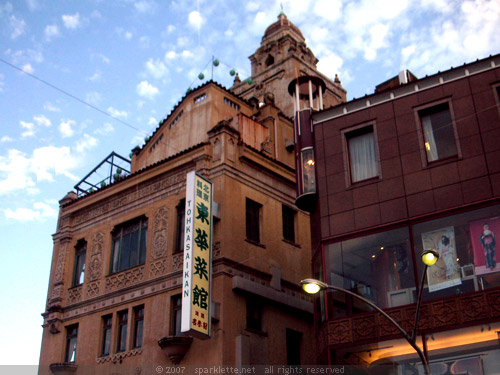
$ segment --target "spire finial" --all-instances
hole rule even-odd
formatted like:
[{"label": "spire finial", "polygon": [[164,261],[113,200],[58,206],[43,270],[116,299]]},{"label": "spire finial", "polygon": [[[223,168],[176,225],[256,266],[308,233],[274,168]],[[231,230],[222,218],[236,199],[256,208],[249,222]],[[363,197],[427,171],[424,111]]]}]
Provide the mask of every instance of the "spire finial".
[{"label": "spire finial", "polygon": [[280,5],[281,7],[281,11],[279,15],[280,17],[281,15],[285,16],[284,9],[283,8],[283,4],[281,1]]}]

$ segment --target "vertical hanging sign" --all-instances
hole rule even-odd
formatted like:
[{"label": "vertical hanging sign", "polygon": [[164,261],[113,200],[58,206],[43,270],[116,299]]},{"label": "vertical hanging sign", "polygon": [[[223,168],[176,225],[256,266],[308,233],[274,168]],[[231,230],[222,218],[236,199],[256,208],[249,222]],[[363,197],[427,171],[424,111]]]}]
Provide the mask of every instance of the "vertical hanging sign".
[{"label": "vertical hanging sign", "polygon": [[185,220],[183,280],[182,299],[182,314],[181,331],[202,339],[210,338],[211,321],[210,317],[211,297],[211,275],[212,231],[212,182],[194,172],[187,173]]}]

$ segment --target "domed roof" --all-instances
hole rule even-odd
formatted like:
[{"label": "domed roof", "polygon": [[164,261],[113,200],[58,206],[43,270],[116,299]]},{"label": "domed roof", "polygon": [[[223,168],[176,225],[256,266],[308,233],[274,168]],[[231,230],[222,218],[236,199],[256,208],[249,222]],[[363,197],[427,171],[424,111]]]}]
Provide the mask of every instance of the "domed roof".
[{"label": "domed roof", "polygon": [[279,31],[283,30],[292,30],[303,40],[305,40],[299,28],[296,26],[290,21],[288,19],[285,14],[281,12],[278,17],[278,21],[270,25],[266,30],[264,34],[263,39],[264,39]]}]

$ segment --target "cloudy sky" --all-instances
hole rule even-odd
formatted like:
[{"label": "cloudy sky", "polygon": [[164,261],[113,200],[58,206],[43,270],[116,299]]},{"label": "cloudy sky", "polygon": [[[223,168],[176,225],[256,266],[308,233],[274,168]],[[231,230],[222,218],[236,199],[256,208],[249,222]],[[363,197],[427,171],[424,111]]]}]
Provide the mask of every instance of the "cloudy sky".
[{"label": "cloudy sky", "polygon": [[317,67],[330,78],[338,75],[350,99],[372,93],[375,86],[406,68],[420,77],[500,52],[500,0],[418,0],[268,0],[264,1],[208,0],[191,1],[129,0],[44,1],[40,0],[0,0],[0,202],[0,250],[2,257],[0,277],[0,298],[2,305],[0,324],[0,364],[37,364],[39,356],[42,318],[45,304],[52,249],[51,235],[55,232],[59,201],[83,177],[113,150],[125,157],[150,134],[190,87],[195,87],[203,82],[196,77],[202,71],[207,79],[212,76],[211,61],[213,55],[222,62],[213,72],[213,79],[228,87],[232,85],[229,70],[235,69],[243,80],[250,72],[249,56],[257,49],[266,27],[275,22],[282,6],[288,18],[300,28],[309,47],[320,61]]}]

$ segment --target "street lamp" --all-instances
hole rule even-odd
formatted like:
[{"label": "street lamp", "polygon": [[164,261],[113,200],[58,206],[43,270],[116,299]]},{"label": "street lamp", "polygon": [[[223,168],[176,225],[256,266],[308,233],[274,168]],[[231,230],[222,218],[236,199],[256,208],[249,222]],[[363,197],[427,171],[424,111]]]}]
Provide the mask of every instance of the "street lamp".
[{"label": "street lamp", "polygon": [[411,336],[390,316],[386,312],[369,300],[355,293],[343,288],[328,284],[319,280],[309,278],[301,281],[300,283],[304,291],[310,294],[315,294],[322,290],[326,290],[329,289],[343,292],[353,297],[366,303],[380,313],[396,327],[411,346],[415,349],[423,364],[425,374],[430,375],[430,371],[428,362],[424,354],[420,348],[416,343],[415,339],[423,287],[426,272],[428,267],[434,265],[439,258],[439,253],[435,250],[424,250],[421,256],[425,266],[423,271],[416,309],[414,327]]}]

